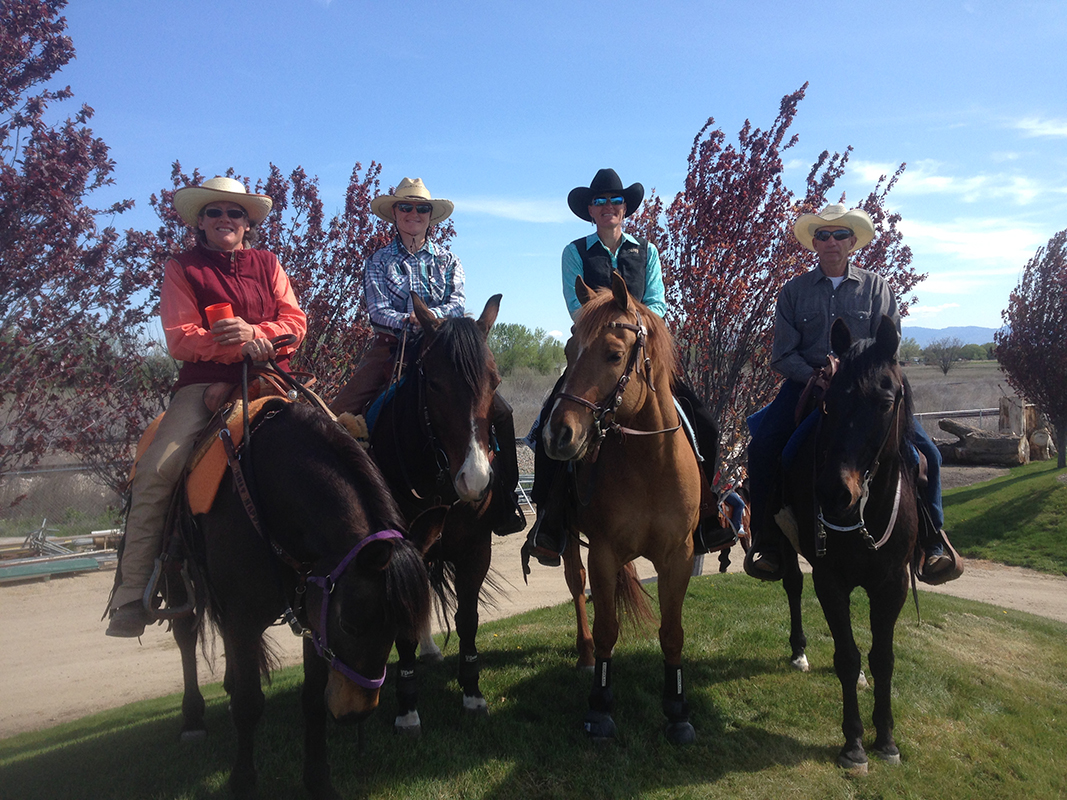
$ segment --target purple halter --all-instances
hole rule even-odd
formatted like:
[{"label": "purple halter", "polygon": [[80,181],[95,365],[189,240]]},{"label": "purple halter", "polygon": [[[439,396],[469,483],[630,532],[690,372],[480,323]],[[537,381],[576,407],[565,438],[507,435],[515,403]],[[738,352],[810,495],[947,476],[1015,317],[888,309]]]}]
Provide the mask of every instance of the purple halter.
[{"label": "purple halter", "polygon": [[309,576],[307,581],[321,587],[324,595],[321,607],[321,635],[316,631],[311,631],[311,638],[318,654],[329,661],[331,667],[360,686],[369,689],[378,689],[385,683],[386,671],[378,678],[372,679],[361,675],[340,661],[327,644],[327,628],[329,597],[336,583],[364,546],[376,540],[403,538],[400,532],[391,529],[381,531],[368,536],[357,543],[352,549],[327,576]]}]

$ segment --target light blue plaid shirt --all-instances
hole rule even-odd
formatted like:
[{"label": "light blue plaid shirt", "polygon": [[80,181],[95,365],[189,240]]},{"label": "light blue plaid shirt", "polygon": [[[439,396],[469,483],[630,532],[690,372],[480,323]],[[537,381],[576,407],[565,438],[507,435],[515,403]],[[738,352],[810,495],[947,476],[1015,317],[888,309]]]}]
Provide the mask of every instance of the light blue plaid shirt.
[{"label": "light blue plaid shirt", "polygon": [[460,262],[448,249],[434,245],[429,239],[414,255],[395,237],[390,244],[374,253],[366,264],[364,280],[368,311],[373,327],[398,331],[413,327],[408,325],[408,318],[413,309],[410,293],[417,293],[438,317],[456,317],[465,314],[464,273]]}]

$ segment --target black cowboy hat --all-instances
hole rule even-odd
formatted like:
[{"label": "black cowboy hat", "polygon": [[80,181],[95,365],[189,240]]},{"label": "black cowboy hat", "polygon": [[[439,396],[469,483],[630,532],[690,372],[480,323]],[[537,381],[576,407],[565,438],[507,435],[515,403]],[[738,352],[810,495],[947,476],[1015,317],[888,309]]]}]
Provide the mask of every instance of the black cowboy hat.
[{"label": "black cowboy hat", "polygon": [[626,204],[626,218],[636,211],[643,199],[644,191],[643,184],[635,183],[624,189],[621,180],[618,175],[612,168],[599,169],[589,187],[577,187],[570,192],[567,199],[568,204],[573,213],[585,221],[592,221],[587,208],[594,197],[607,193],[616,193],[624,197]]}]

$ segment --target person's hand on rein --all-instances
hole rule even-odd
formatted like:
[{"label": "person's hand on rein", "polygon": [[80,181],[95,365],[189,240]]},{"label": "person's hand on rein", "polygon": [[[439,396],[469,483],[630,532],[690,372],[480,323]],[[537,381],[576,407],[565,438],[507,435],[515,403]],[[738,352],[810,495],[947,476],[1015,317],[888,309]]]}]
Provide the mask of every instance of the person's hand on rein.
[{"label": "person's hand on rein", "polygon": [[257,338],[244,343],[241,348],[242,356],[249,357],[254,361],[266,361],[275,357],[275,348],[269,339],[263,338]]}]

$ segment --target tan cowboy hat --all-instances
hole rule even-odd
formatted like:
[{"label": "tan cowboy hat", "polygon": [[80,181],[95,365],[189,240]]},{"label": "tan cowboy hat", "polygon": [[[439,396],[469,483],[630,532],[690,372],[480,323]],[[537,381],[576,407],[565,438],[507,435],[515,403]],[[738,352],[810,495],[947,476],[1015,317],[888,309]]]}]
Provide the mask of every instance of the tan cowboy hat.
[{"label": "tan cowboy hat", "polygon": [[847,210],[843,204],[830,204],[818,214],[803,214],[794,225],[793,230],[796,237],[803,247],[814,253],[813,236],[820,227],[831,226],[838,226],[851,229],[856,237],[856,242],[849,252],[854,252],[870,243],[874,236],[873,224],[867,212],[861,209]]},{"label": "tan cowboy hat", "polygon": [[197,227],[199,213],[204,206],[212,202],[226,201],[241,205],[245,210],[252,225],[257,225],[263,221],[272,209],[273,202],[269,196],[249,193],[241,182],[231,178],[218,176],[206,181],[198,187],[184,187],[173,194],[173,206],[186,224],[193,228]]},{"label": "tan cowboy hat", "polygon": [[415,203],[430,203],[433,209],[430,215],[430,225],[448,219],[454,208],[454,203],[446,199],[432,199],[421,178],[410,179],[405,176],[393,194],[384,195],[374,198],[371,202],[371,212],[383,220],[390,223],[395,221],[392,208],[394,203],[404,201]]}]

